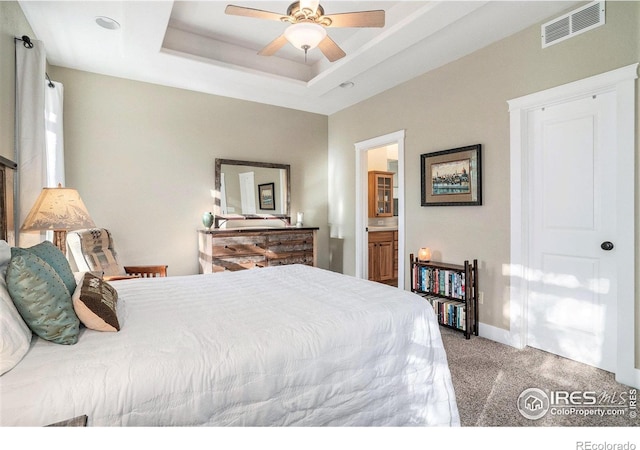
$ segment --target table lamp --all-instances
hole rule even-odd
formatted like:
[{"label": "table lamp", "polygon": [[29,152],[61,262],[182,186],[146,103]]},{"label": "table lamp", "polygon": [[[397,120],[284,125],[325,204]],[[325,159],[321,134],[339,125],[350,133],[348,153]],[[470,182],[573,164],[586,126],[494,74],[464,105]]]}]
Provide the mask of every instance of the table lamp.
[{"label": "table lamp", "polygon": [[85,228],[91,228],[96,226],[89,214],[77,190],[69,188],[63,188],[60,184],[55,188],[44,188],[26,218],[20,230],[24,232],[39,231],[54,231],[53,243],[66,255],[66,235],[69,230]]}]

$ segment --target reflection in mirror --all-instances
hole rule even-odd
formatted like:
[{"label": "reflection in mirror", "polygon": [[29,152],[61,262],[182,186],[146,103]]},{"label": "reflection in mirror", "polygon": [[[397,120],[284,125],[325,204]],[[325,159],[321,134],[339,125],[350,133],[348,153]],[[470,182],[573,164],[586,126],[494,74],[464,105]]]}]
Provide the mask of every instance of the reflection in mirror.
[{"label": "reflection in mirror", "polygon": [[289,180],[290,176],[290,165],[223,159],[215,159],[215,217],[251,219],[278,218],[289,220],[290,192]]}]

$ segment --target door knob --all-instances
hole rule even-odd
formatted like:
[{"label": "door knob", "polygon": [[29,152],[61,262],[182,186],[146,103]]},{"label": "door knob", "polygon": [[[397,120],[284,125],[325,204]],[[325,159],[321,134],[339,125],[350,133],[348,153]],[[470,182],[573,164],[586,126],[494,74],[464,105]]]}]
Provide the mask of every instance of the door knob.
[{"label": "door knob", "polygon": [[603,250],[608,251],[612,250],[614,248],[614,244],[612,242],[608,241],[604,241],[603,243],[602,241],[601,247]]}]

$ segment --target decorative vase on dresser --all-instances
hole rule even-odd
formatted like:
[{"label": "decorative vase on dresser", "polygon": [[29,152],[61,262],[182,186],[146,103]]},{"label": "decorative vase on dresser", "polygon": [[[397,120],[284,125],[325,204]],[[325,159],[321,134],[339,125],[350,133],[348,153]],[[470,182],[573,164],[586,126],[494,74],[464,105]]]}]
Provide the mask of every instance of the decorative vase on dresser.
[{"label": "decorative vase on dresser", "polygon": [[260,229],[252,228],[227,230],[218,228],[207,230],[199,230],[199,273],[210,273],[228,270],[232,271],[290,264],[303,264],[317,266],[317,227],[285,227],[283,228],[268,228]]},{"label": "decorative vase on dresser", "polygon": [[210,212],[205,212],[202,218],[203,226],[208,230],[210,229],[214,222],[214,215]]}]

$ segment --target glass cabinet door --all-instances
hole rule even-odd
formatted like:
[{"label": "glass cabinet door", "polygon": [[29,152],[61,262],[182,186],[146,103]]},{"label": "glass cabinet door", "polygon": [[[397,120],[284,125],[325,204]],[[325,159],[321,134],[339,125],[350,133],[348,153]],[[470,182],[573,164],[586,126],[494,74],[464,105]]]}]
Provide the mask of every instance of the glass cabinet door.
[{"label": "glass cabinet door", "polygon": [[369,213],[370,217],[389,217],[393,215],[393,174],[385,172],[370,172],[370,193],[370,208]]}]

